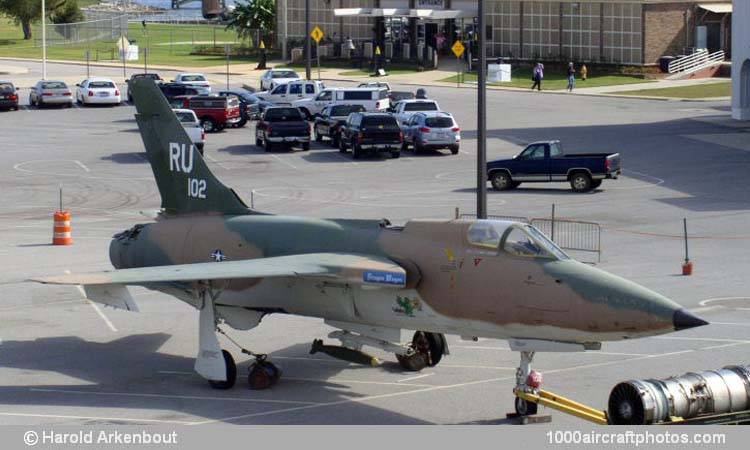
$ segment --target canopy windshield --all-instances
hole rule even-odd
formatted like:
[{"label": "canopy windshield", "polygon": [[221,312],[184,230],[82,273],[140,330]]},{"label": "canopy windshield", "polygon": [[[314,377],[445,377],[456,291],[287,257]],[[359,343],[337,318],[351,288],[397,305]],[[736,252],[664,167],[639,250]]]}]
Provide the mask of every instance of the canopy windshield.
[{"label": "canopy windshield", "polygon": [[558,246],[537,229],[530,225],[514,222],[491,220],[478,220],[469,227],[467,239],[469,243],[473,246],[504,253],[515,256],[545,258],[559,260],[570,259]]}]

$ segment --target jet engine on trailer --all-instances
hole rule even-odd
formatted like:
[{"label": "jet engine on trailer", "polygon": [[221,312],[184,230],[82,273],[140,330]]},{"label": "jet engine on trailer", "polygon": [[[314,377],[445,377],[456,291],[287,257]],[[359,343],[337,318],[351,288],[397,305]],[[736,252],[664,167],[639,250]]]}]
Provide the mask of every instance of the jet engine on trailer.
[{"label": "jet engine on trailer", "polygon": [[663,380],[630,380],[617,384],[611,392],[608,404],[608,417],[611,424],[640,425],[674,422],[675,418],[689,419],[705,415],[731,413],[750,409],[750,365],[746,366],[728,366],[720,370],[686,374]]}]

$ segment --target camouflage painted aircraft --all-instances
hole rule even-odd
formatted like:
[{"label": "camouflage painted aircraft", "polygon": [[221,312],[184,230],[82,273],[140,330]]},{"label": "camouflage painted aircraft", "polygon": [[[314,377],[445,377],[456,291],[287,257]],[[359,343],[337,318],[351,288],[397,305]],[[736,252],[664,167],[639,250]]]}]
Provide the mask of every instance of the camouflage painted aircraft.
[{"label": "camouflage painted aircraft", "polygon": [[[361,349],[364,344],[393,353],[404,368],[414,370],[436,365],[448,351],[445,333],[476,341],[478,337],[509,340],[511,349],[522,353],[515,388],[526,389],[534,352],[597,350],[603,342],[661,334],[707,324],[670,300],[639,285],[571,259],[542,233],[527,224],[489,220],[412,220],[398,227],[385,220],[316,219],[265,214],[248,208],[237,195],[214,177],[176,118],[162,94],[150,79],[137,79],[131,87],[136,93],[136,118],[161,197],[161,211],[154,223],[140,224],[113,237],[109,256],[116,270],[48,277],[36,281],[54,284],[82,285],[89,300],[128,310],[138,310],[126,287],[133,284],[172,295],[199,310],[199,350],[194,369],[216,388],[227,389],[235,384],[237,369],[230,352],[221,349],[216,334],[224,324],[238,330],[251,330],[269,313],[284,313],[321,318],[337,330],[328,336],[341,341],[341,346],[324,345],[316,339],[312,349],[355,362],[372,361]],[[279,372],[264,356],[242,350],[258,358],[249,375],[251,386],[261,388],[278,379]],[[536,405],[517,399],[516,410],[533,414]]]}]

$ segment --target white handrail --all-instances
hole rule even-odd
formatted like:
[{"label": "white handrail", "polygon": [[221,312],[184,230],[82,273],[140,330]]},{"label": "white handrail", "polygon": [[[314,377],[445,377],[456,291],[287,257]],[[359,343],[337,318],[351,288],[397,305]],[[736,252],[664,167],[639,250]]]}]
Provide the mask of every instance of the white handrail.
[{"label": "white handrail", "polygon": [[719,51],[709,54],[707,50],[701,50],[693,54],[671,61],[668,66],[668,73],[673,74],[680,72],[693,72],[700,69],[711,66],[717,63],[724,61],[725,56],[723,51]]}]

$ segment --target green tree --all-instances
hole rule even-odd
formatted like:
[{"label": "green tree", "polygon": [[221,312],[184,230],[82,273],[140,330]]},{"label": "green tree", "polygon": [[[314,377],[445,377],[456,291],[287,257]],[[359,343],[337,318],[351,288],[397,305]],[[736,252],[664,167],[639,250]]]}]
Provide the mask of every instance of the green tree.
[{"label": "green tree", "polygon": [[80,22],[85,19],[83,12],[80,9],[77,0],[66,0],[62,6],[55,11],[52,12],[49,16],[51,22],[57,24]]},{"label": "green tree", "polygon": [[[9,17],[18,25],[22,27],[25,40],[30,40],[32,37],[31,23],[41,19],[41,0],[0,0],[0,13]],[[64,6],[70,1],[75,2],[75,0],[46,0],[45,6],[48,17],[59,13]]]},{"label": "green tree", "polygon": [[251,39],[253,34],[256,30],[260,30],[261,37],[271,32],[275,29],[276,22],[275,11],[275,0],[249,0],[244,3],[237,3],[234,10],[231,12],[226,29],[231,29],[235,31],[240,39]]}]

